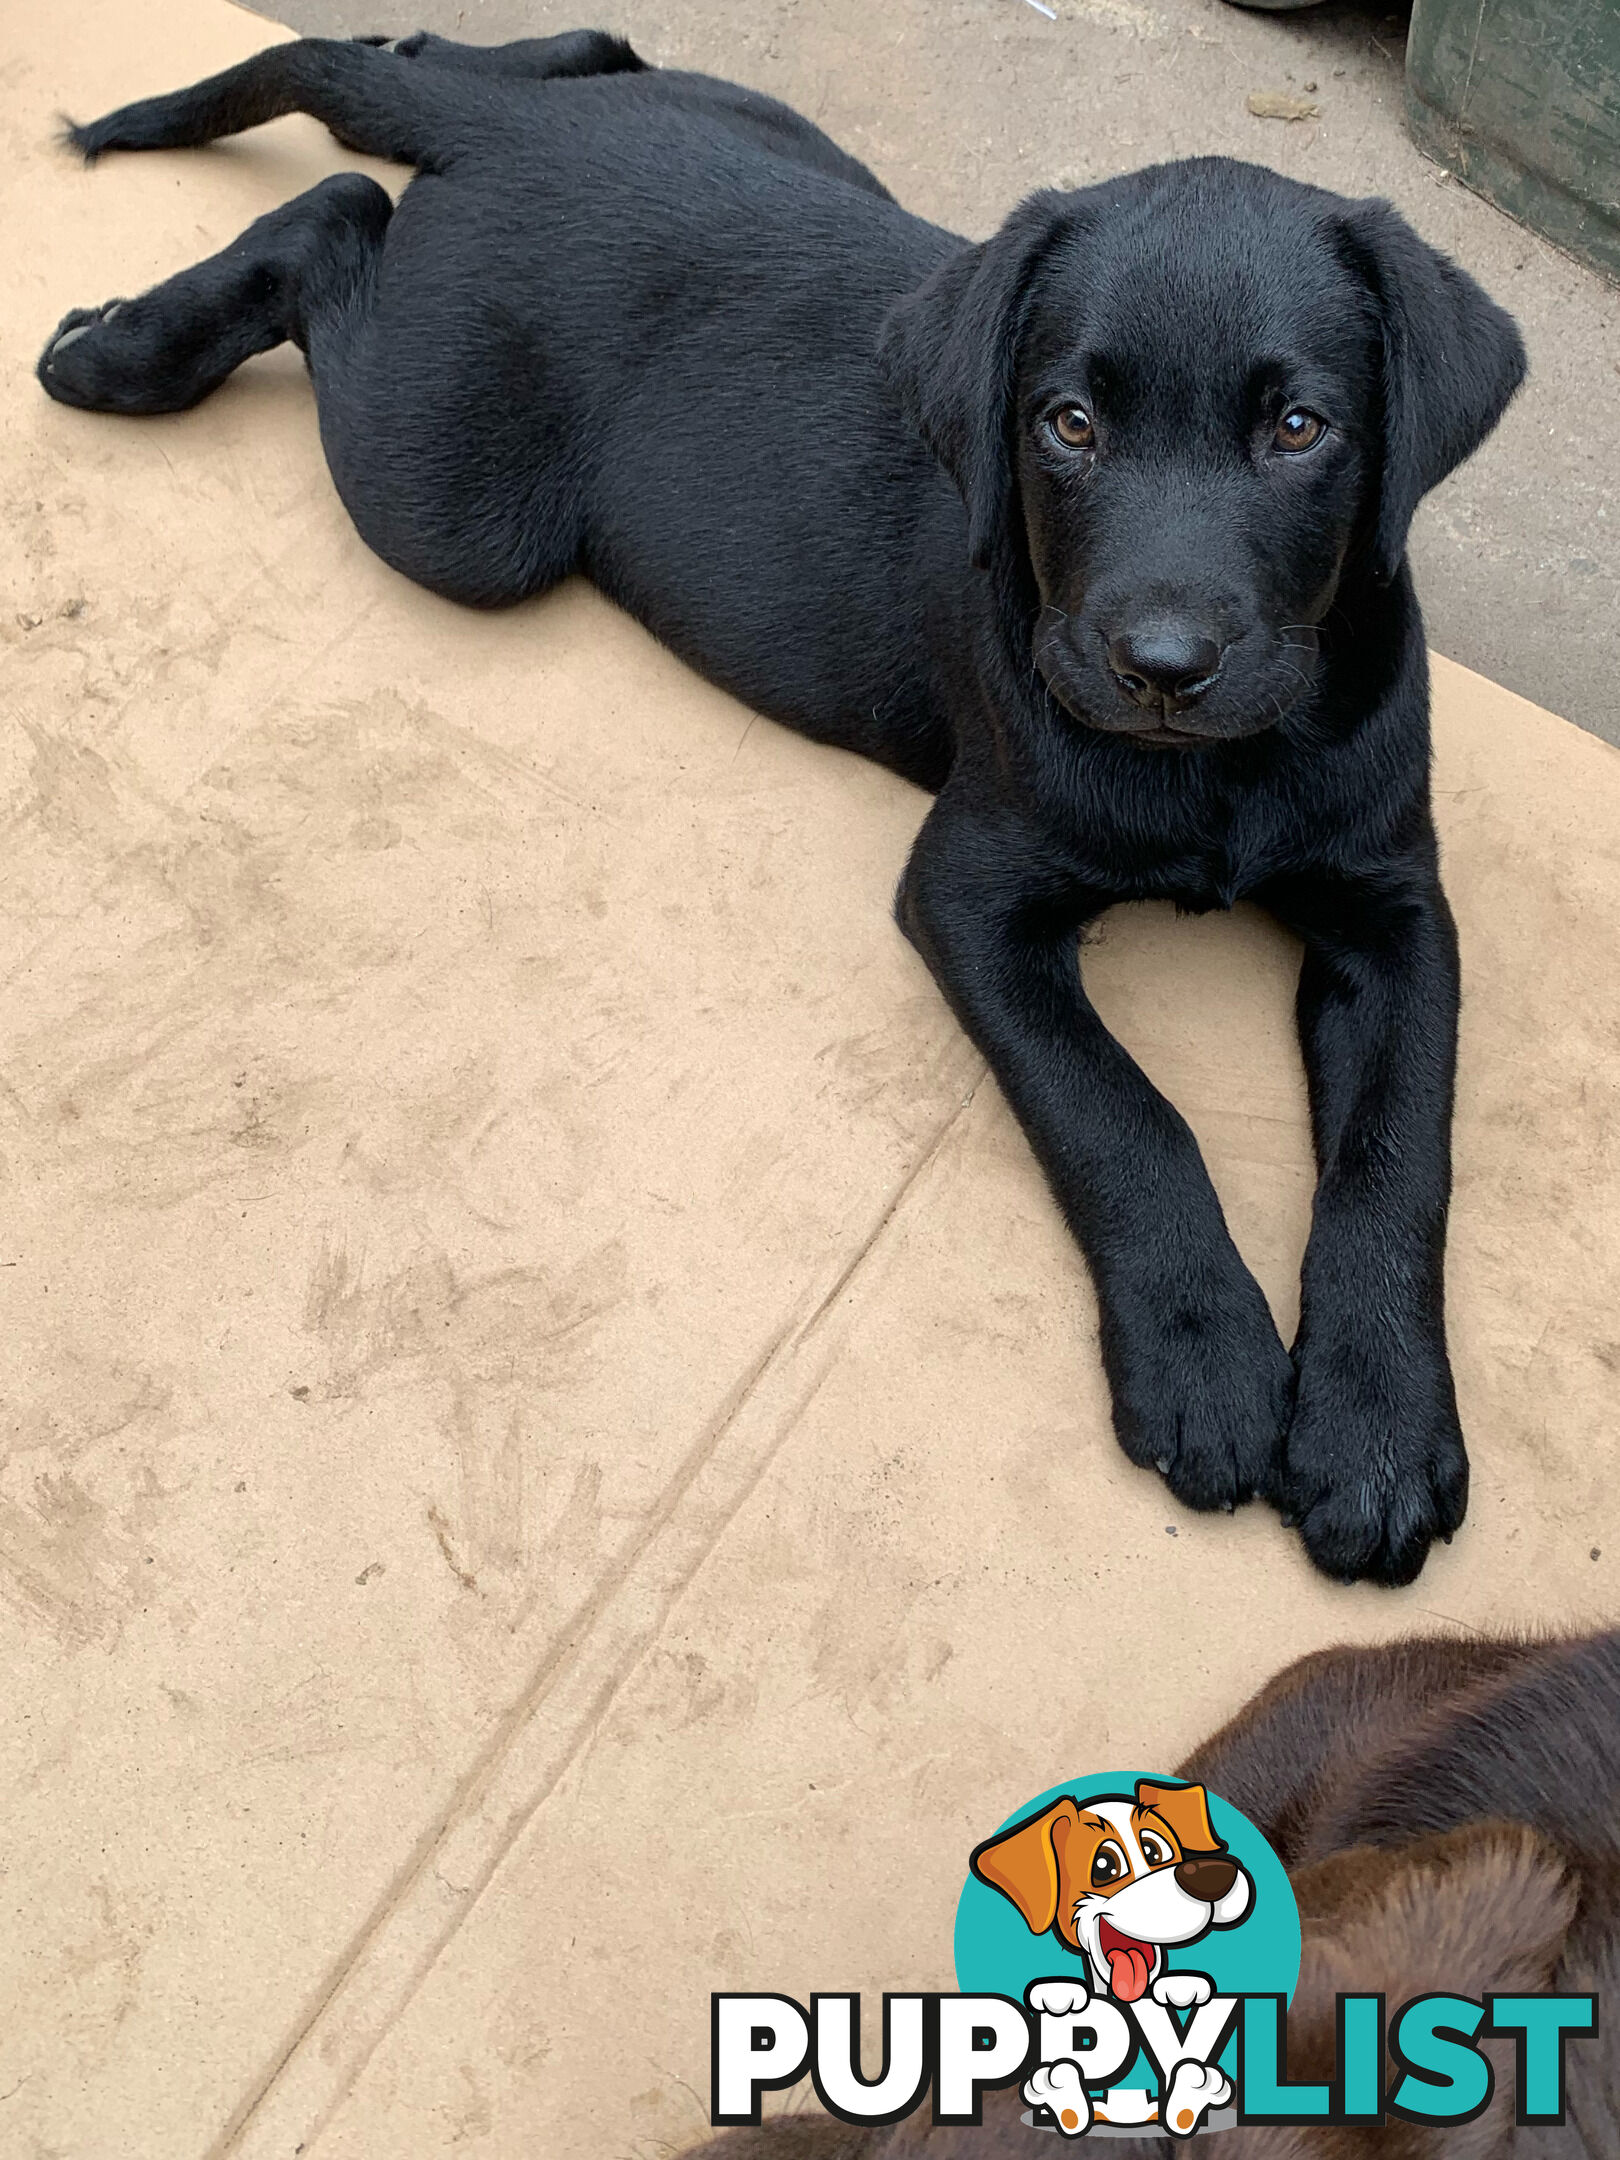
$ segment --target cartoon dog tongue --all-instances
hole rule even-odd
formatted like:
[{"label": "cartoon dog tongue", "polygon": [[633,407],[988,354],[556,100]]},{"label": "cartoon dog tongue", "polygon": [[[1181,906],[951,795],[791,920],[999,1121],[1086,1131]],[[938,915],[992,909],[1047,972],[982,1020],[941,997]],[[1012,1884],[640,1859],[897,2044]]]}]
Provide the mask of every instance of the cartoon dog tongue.
[{"label": "cartoon dog tongue", "polygon": [[1110,1969],[1112,1994],[1124,2003],[1134,2002],[1146,1992],[1152,1973],[1156,1953],[1152,1948],[1124,1934],[1104,1918],[1099,1926],[1099,1945]]}]

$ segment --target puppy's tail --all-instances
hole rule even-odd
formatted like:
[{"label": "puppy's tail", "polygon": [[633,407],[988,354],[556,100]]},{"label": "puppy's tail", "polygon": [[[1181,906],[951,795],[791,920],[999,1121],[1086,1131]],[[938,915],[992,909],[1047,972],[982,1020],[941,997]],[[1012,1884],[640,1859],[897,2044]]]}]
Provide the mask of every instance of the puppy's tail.
[{"label": "puppy's tail", "polygon": [[457,99],[446,95],[446,73],[424,70],[391,51],[367,43],[309,38],[274,46],[187,89],[135,102],[87,125],[65,124],[66,141],[90,163],[107,150],[137,150],[199,146],[292,113],[306,113],[323,122],[343,145],[361,153],[431,170],[452,151],[464,129],[457,126]]}]

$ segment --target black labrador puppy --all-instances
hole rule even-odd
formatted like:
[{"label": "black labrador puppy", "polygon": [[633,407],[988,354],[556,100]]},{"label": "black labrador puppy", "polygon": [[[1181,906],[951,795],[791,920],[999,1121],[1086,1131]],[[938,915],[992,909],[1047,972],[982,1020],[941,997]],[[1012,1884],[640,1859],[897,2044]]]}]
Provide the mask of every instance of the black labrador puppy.
[{"label": "black labrador puppy", "polygon": [[[1334,1576],[1405,1583],[1463,1518],[1468,1474],[1444,1340],[1443,1273],[1458,986],[1455,934],[1436,871],[1423,632],[1403,554],[1414,505],[1488,433],[1523,375],[1511,320],[1380,201],[1350,202],[1237,162],[1197,159],[1027,201],[981,246],[908,216],[869,173],[788,108],[718,80],[647,69],[622,41],[586,32],[485,50],[435,40],[294,43],[70,133],[81,153],[200,144],[295,110],[317,115],[346,144],[417,168],[398,208],[369,177],[337,176],[256,223],[231,248],[138,298],[67,316],[38,367],[52,397],[98,411],[146,413],[189,407],[246,358],[291,338],[308,356],[331,473],[365,540],[408,577],[465,603],[504,606],[580,570],[709,678],[791,727],[881,761],[937,795],[899,886],[898,916],[1016,1110],[1094,1276],[1119,1441],[1192,1507],[1229,1507],[1260,1491],[1298,1521],[1313,1559]],[[1268,908],[1304,941],[1298,1010],[1321,1174],[1292,1360],[1235,1246],[1189,1128],[1099,1022],[1076,963],[1082,928],[1115,902],[1156,897],[1206,911],[1244,896]]]}]

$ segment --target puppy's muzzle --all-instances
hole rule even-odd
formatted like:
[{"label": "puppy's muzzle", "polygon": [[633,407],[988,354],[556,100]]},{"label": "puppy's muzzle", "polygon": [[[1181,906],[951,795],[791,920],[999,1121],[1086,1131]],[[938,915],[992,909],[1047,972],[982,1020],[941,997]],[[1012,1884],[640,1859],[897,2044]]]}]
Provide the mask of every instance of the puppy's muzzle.
[{"label": "puppy's muzzle", "polygon": [[1180,1888],[1201,1903],[1216,1904],[1229,1893],[1237,1879],[1238,1865],[1225,1855],[1205,1855],[1183,1859],[1174,1867],[1174,1878]]}]

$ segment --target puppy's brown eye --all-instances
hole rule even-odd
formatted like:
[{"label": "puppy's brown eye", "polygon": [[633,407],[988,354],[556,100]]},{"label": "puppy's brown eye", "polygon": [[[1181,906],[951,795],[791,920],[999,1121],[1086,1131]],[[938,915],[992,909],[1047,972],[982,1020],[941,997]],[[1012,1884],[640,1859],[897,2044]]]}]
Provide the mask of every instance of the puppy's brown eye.
[{"label": "puppy's brown eye", "polygon": [[1093,1858],[1090,1871],[1090,1880],[1093,1888],[1102,1888],[1119,1881],[1127,1872],[1125,1858],[1119,1846],[1112,1841],[1106,1841],[1099,1847]]},{"label": "puppy's brown eye", "polygon": [[1300,452],[1314,447],[1326,432],[1326,423],[1320,416],[1304,408],[1295,407],[1285,412],[1277,424],[1274,436],[1275,447],[1286,452]]},{"label": "puppy's brown eye", "polygon": [[1051,431],[1061,445],[1067,449],[1080,450],[1093,448],[1095,441],[1095,431],[1089,414],[1076,404],[1058,409],[1049,423]]}]

